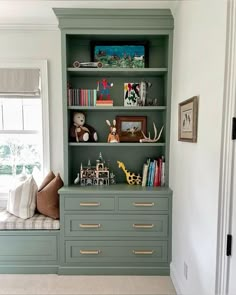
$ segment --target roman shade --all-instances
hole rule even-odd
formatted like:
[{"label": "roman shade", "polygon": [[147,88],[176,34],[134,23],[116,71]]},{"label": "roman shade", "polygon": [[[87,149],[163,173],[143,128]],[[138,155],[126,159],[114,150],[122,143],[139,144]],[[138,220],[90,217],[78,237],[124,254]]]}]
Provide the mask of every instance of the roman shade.
[{"label": "roman shade", "polygon": [[14,97],[18,96],[23,97],[21,96],[28,97],[39,97],[40,95],[40,71],[41,70],[37,69],[8,68],[1,68],[0,71],[0,96],[5,97],[13,96]]}]

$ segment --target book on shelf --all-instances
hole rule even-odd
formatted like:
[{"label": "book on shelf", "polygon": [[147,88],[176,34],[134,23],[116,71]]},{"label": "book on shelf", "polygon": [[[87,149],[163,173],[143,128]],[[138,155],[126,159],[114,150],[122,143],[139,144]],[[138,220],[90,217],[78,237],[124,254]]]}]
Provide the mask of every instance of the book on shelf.
[{"label": "book on shelf", "polygon": [[113,106],[113,100],[97,100],[96,102],[96,106]]},{"label": "book on shelf", "polygon": [[77,89],[69,88],[67,91],[68,106],[96,106],[97,94],[97,90],[95,89]]},{"label": "book on shelf", "polygon": [[148,164],[146,163],[144,163],[143,166],[142,181],[142,186],[145,187],[147,182],[148,168]]},{"label": "book on shelf", "polygon": [[164,157],[162,157],[162,163],[161,178],[161,186],[165,186],[165,164]]},{"label": "book on shelf", "polygon": [[153,184],[154,187],[158,186],[158,180],[159,168],[158,161],[155,168],[154,181],[154,186]]},{"label": "book on shelf", "polygon": [[146,186],[155,187],[164,186],[165,184],[165,163],[164,158],[163,156],[156,159],[148,159],[146,163],[143,164],[143,171],[142,182],[142,186]]}]

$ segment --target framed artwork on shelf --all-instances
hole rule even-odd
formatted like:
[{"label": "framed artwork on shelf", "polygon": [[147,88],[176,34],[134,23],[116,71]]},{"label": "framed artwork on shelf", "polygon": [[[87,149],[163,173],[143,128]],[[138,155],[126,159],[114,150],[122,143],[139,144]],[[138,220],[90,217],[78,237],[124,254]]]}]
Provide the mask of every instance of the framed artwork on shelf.
[{"label": "framed artwork on shelf", "polygon": [[91,57],[94,62],[101,62],[103,67],[110,68],[141,68],[148,67],[147,42],[131,42],[133,43],[127,42],[91,42]]},{"label": "framed artwork on shelf", "polygon": [[120,138],[120,142],[139,142],[140,139],[143,138],[142,132],[146,134],[147,126],[147,120],[146,116],[116,116],[116,120],[117,130],[118,133]]},{"label": "framed artwork on shelf", "polygon": [[140,101],[140,85],[139,83],[135,83],[129,82],[131,83],[124,83],[124,106],[137,106],[139,101]]},{"label": "framed artwork on shelf", "polygon": [[199,100],[198,96],[195,96],[183,102],[182,101],[179,105],[178,128],[178,140],[180,141],[193,142],[197,142],[197,134],[198,114],[198,100]]}]

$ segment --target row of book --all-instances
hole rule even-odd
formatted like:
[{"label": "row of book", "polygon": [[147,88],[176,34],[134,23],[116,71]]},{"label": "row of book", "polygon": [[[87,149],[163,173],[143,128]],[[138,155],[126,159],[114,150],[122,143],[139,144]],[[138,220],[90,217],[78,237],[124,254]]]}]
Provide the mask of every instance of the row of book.
[{"label": "row of book", "polygon": [[97,90],[95,89],[74,89],[70,88],[67,90],[68,106],[96,106],[97,96]]},{"label": "row of book", "polygon": [[148,159],[146,163],[144,163],[143,168],[142,186],[148,186],[153,187],[164,186],[165,184],[165,161],[163,156],[156,159]]}]

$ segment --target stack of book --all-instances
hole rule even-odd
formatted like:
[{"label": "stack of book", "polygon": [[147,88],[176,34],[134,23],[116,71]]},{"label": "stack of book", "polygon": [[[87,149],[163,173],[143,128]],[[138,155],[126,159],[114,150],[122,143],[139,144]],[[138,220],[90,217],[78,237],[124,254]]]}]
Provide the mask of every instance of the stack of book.
[{"label": "stack of book", "polygon": [[68,106],[94,106],[96,105],[97,95],[97,90],[95,89],[75,89],[69,88],[67,92],[68,102]]},{"label": "stack of book", "polygon": [[97,100],[96,102],[96,106],[113,106],[113,100],[107,100],[109,99],[103,100],[99,99],[101,100]]},{"label": "stack of book", "polygon": [[143,167],[142,186],[149,186],[153,187],[164,186],[165,184],[165,163],[163,155],[162,157],[156,159],[150,160],[152,159],[148,159],[146,163],[144,163]]}]

